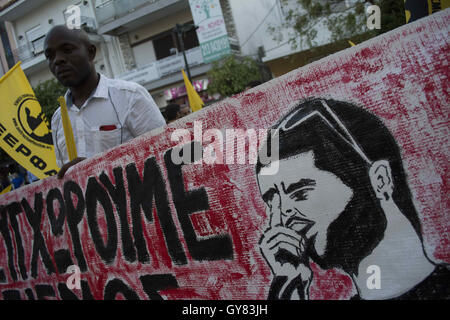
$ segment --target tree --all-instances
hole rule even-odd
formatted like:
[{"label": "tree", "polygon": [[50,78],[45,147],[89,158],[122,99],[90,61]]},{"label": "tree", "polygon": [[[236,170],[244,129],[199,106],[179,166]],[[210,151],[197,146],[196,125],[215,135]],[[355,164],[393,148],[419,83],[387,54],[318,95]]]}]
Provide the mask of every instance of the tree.
[{"label": "tree", "polygon": [[223,98],[243,91],[249,82],[257,80],[261,80],[261,77],[257,63],[252,59],[248,57],[239,57],[231,55],[224,59],[214,62],[211,70],[207,74],[210,81],[208,88],[208,93],[212,94],[219,93]]},{"label": "tree", "polygon": [[65,96],[64,95],[67,89],[62,85],[54,79],[51,79],[38,84],[35,88],[33,88],[35,94],[41,106],[44,113],[49,120],[52,118],[53,114],[59,106],[57,99],[61,96]]},{"label": "tree", "polygon": [[[317,45],[316,39],[321,26],[328,29],[331,34],[330,38],[331,42],[348,39],[357,34],[368,33],[370,37],[386,32],[404,24],[405,23],[404,0],[294,0],[279,0],[281,4],[284,14],[284,21],[278,25],[270,25],[268,29],[274,39],[280,43],[284,40],[283,31],[290,30],[287,42],[291,44],[292,49],[308,49]],[[368,30],[366,22],[368,17],[366,11],[366,7],[370,5],[376,5],[380,7],[381,11],[381,29]]]}]

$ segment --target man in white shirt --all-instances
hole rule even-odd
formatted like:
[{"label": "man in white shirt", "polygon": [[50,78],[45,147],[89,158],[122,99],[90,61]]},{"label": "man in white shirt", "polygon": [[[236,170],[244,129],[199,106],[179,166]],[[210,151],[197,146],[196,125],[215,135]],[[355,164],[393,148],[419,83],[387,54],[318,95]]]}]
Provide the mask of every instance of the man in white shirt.
[{"label": "man in white shirt", "polygon": [[139,84],[127,81],[110,79],[96,72],[94,61],[96,53],[96,47],[92,44],[84,31],[77,29],[69,29],[63,25],[52,27],[47,34],[44,45],[44,52],[51,71],[62,85],[69,88],[65,96],[69,115],[74,135],[78,158],[69,161],[61,117],[60,108],[55,112],[52,118],[52,132],[57,164],[61,169],[58,175],[59,179],[63,177],[68,168],[83,160],[101,152],[128,141],[151,130],[165,125],[165,121],[159,109],[148,91]]}]

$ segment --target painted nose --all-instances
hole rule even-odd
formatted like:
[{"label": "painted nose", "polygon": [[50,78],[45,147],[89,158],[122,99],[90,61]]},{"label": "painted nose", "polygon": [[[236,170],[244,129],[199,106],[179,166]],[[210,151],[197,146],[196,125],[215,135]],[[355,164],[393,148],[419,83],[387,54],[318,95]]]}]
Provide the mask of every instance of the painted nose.
[{"label": "painted nose", "polygon": [[290,196],[284,195],[280,195],[280,207],[282,215],[288,217],[288,219],[291,215],[295,214],[296,211],[293,205],[293,200],[288,197]]}]

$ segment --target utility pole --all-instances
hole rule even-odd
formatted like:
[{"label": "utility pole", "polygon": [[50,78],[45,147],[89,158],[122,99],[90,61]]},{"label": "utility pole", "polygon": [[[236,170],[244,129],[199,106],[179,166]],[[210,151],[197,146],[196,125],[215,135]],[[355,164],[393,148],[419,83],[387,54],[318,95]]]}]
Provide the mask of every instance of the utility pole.
[{"label": "utility pole", "polygon": [[189,31],[193,29],[197,29],[198,27],[191,23],[187,23],[181,24],[181,25],[177,23],[175,28],[173,28],[173,32],[177,34],[179,45],[180,43],[180,50],[182,51],[185,64],[186,68],[187,75],[190,82],[192,83],[192,81],[189,67],[185,51],[183,37],[184,33]]}]

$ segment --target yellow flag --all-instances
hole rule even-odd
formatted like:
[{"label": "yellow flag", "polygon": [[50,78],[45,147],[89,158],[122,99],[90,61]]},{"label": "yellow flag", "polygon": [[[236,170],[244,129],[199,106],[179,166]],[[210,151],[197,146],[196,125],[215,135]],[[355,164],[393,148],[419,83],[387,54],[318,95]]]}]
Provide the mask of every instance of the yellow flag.
[{"label": "yellow flag", "polygon": [[203,102],[201,98],[196,91],[190,82],[185,73],[183,69],[182,72],[186,89],[188,96],[190,107],[193,112],[197,111],[201,109],[202,109],[204,103]]},{"label": "yellow flag", "polygon": [[56,163],[56,159],[53,147],[52,134],[46,117],[42,110],[26,77],[18,62],[15,66],[4,75],[0,80],[0,95],[1,99],[0,110],[0,147],[6,151],[16,162],[31,172],[40,179],[56,174],[59,169]]},{"label": "yellow flag", "polygon": [[441,10],[444,10],[450,7],[450,0],[404,0],[405,4],[405,11],[406,23],[414,21],[418,19],[432,14]]},{"label": "yellow flag", "polygon": [[12,185],[10,184],[9,186],[4,189],[0,192],[0,195],[5,194],[11,191],[12,189]]},{"label": "yellow flag", "polygon": [[349,44],[352,46],[356,46],[352,41],[348,40]]},{"label": "yellow flag", "polygon": [[58,101],[60,103],[60,107],[63,127],[66,143],[68,153],[69,161],[71,161],[76,158],[77,158],[77,154],[75,142],[72,128],[69,116],[68,115],[67,106],[64,97],[60,97],[59,96]]}]

